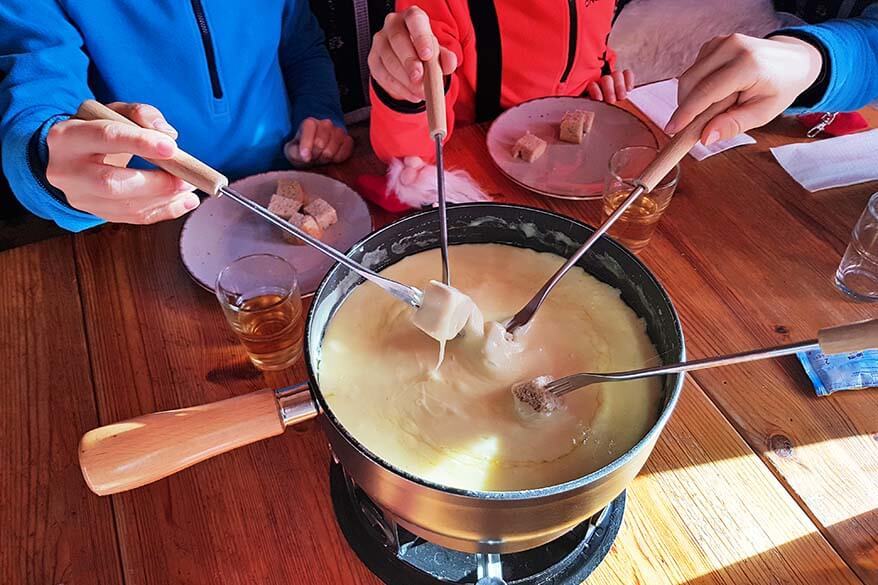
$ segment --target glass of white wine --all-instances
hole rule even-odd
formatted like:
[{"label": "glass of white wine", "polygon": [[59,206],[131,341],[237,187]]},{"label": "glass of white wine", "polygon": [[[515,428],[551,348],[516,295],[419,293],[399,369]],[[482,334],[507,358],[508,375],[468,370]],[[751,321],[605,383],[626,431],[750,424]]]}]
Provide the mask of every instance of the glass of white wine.
[{"label": "glass of white wine", "polygon": [[[662,180],[652,191],[642,196],[629,207],[610,229],[607,233],[636,253],[646,246],[654,233],[662,214],[669,205],[678,183],[680,172],[679,163]],[[602,214],[604,221],[624,202],[635,187],[636,181],[649,164],[657,157],[658,150],[652,147],[642,146],[624,147],[615,152],[610,159],[604,189]]]},{"label": "glass of white wine", "polygon": [[304,313],[295,269],[282,258],[267,254],[254,254],[237,259],[222,270],[218,276],[215,291],[227,320],[246,349],[253,364],[261,370],[281,370],[293,366],[303,355]]}]

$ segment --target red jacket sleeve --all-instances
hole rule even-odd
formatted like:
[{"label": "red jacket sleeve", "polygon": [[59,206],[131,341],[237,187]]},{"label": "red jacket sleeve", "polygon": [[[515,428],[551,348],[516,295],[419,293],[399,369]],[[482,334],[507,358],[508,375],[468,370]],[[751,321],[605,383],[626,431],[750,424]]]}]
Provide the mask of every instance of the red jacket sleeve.
[{"label": "red jacket sleeve", "polygon": [[[386,162],[393,158],[402,158],[408,156],[419,156],[430,163],[435,157],[434,146],[429,134],[424,104],[413,104],[409,102],[398,102],[385,93],[373,80],[370,88],[371,112],[370,138],[374,151],[380,159]],[[459,68],[463,61],[458,22],[460,17],[468,18],[468,14],[461,14],[459,9],[452,8],[456,3],[443,0],[397,0],[395,9],[402,11],[413,5],[419,6],[429,15],[432,29],[440,45],[456,53]],[[448,131],[449,137],[453,130],[455,118],[454,108],[459,90],[459,82],[456,75],[452,74],[446,84],[446,100]]]}]

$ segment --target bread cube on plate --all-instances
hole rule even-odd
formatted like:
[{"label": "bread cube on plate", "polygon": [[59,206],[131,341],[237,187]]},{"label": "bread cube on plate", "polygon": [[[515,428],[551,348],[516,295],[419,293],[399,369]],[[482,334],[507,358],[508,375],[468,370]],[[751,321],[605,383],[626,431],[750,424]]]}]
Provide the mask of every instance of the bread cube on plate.
[{"label": "bread cube on plate", "polygon": [[277,194],[273,194],[268,205],[268,210],[277,215],[285,219],[287,219],[300,210],[301,205],[292,199]]},{"label": "bread cube on plate", "polygon": [[572,112],[567,112],[563,115],[560,127],[559,138],[563,141],[576,144],[580,144],[584,135],[589,132],[593,124],[594,116],[594,112],[577,110]]},{"label": "bread cube on plate", "polygon": [[303,206],[305,201],[305,193],[303,188],[299,181],[288,179],[279,179],[277,184],[276,193],[278,196],[290,199],[299,206],[295,209],[297,210]]},{"label": "bread cube on plate", "polygon": [[545,141],[529,132],[528,132],[518,140],[513,147],[512,153],[513,157],[520,158],[528,162],[533,162],[542,156],[546,150],[547,144]]},{"label": "bread cube on plate", "polygon": [[324,230],[336,223],[338,219],[336,211],[329,203],[322,199],[317,198],[308,202],[304,207],[304,212],[314,218],[320,226]]},{"label": "bread cube on plate", "polygon": [[[287,220],[293,225],[299,228],[308,234],[318,239],[322,238],[323,234],[323,230],[317,222],[314,217],[296,212]],[[287,232],[284,232],[284,238],[287,242],[298,245],[306,244],[301,239]]]}]

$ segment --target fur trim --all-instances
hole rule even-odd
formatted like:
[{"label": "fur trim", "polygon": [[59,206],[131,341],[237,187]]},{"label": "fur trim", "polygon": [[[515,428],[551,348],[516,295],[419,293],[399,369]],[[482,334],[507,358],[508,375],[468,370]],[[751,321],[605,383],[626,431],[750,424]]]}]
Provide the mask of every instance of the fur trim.
[{"label": "fur trim", "polygon": [[[418,169],[416,180],[410,184],[402,184],[399,177],[406,166],[401,159],[393,159],[390,163],[387,174],[387,194],[395,193],[400,202],[413,208],[436,205],[438,200],[436,165],[426,164]],[[446,169],[445,178],[446,200],[450,203],[459,203],[485,201],[490,199],[470,175],[461,169],[451,170]]]}]

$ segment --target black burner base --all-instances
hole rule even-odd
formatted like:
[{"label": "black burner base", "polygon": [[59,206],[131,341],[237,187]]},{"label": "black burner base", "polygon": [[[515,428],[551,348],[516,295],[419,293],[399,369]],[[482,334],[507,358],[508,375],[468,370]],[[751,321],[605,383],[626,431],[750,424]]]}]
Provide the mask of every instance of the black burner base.
[{"label": "black burner base", "polygon": [[[380,510],[363,493],[347,479],[340,465],[332,463],[330,470],[331,494],[337,521],[350,546],[369,569],[388,585],[470,585],[476,583],[477,556],[445,548],[429,542],[385,521]],[[580,585],[606,556],[621,526],[625,505],[624,492],[604,510],[558,539],[540,547],[523,552],[501,555],[504,579],[507,585]]]}]

